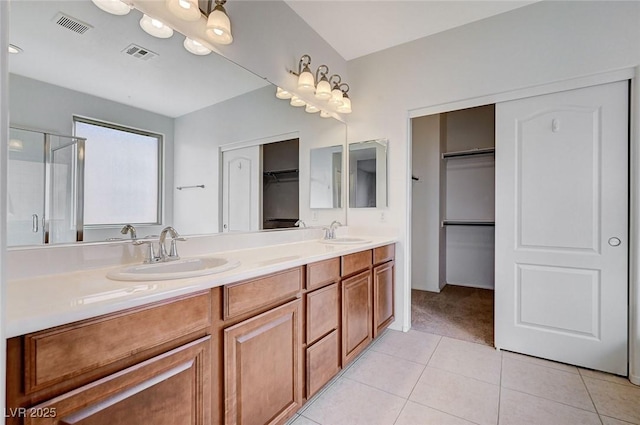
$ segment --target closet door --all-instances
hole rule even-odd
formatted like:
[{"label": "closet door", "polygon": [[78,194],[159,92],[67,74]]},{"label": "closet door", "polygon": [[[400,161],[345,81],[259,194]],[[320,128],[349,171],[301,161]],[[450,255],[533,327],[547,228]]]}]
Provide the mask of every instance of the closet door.
[{"label": "closet door", "polygon": [[628,279],[627,274],[628,239],[628,82],[625,81],[496,104],[496,273],[495,342],[499,348],[623,375],[627,374]]}]

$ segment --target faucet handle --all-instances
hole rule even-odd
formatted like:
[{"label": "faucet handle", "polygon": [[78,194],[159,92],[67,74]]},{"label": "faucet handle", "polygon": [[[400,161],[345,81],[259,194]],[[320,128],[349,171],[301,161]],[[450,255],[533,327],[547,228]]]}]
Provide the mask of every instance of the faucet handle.
[{"label": "faucet handle", "polygon": [[168,258],[174,260],[176,260],[180,258],[177,251],[177,242],[180,241],[185,241],[188,239],[184,237],[179,237],[177,238],[173,238],[171,241],[170,250]]},{"label": "faucet handle", "polygon": [[134,241],[134,245],[140,245],[144,244],[148,245],[147,254],[144,260],[145,265],[146,264],[159,262],[160,258],[156,254],[154,247],[154,241],[148,240],[149,241],[138,240]]}]

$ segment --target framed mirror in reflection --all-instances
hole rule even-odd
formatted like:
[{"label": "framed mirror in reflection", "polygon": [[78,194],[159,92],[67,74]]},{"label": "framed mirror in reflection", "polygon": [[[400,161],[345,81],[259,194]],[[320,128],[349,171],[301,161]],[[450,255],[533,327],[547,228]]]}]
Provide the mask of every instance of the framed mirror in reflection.
[{"label": "framed mirror in reflection", "polygon": [[384,139],[380,139],[362,142],[349,144],[349,208],[378,208],[387,206],[388,191],[387,168],[387,157],[388,141]]},{"label": "framed mirror in reflection", "polygon": [[[223,231],[222,178],[222,146],[260,144],[283,141],[280,135],[294,134],[299,140],[299,183],[297,216],[276,218],[312,220],[310,205],[310,151],[317,147],[346,143],[346,125],[334,119],[322,119],[275,97],[276,88],[266,80],[214,53],[204,56],[193,55],[183,48],[184,37],[176,31],[170,39],[153,38],[140,28],[141,11],[133,10],[126,16],[114,16],[100,10],[91,1],[49,1],[13,0],[10,12],[10,43],[22,48],[22,52],[9,58],[9,105],[11,126],[70,136],[76,135],[73,117],[80,117],[110,126],[127,129],[133,133],[156,134],[161,136],[160,192],[157,196],[159,223],[141,223],[123,218],[121,223],[84,225],[77,233],[83,241],[92,242],[124,237],[119,231],[129,222],[138,228],[138,237],[160,233],[163,227],[171,225],[184,235],[209,234]],[[30,196],[29,182],[36,183],[49,168],[44,154],[9,157],[9,195],[14,214],[20,211],[23,216],[10,215],[9,229],[18,223],[27,227],[26,233],[33,231],[33,213],[50,224],[51,196]],[[121,165],[118,158],[127,159],[128,168],[136,156],[131,148],[112,148],[114,169]],[[82,35],[56,23],[60,16],[83,23],[89,27]],[[343,208],[330,214],[315,216],[318,226],[334,219],[345,221],[346,212]],[[261,222],[238,231],[260,230],[270,227]],[[135,196],[137,181],[131,181],[124,190],[132,189],[126,196]],[[30,245],[45,238],[33,237],[13,245]],[[86,156],[92,155],[91,138],[86,139]],[[81,197],[69,192],[68,202],[79,202]],[[83,190],[95,194],[96,189],[88,181]],[[264,205],[258,204],[253,216],[264,214]],[[19,170],[37,169],[34,175],[26,175]],[[263,188],[264,178],[261,172],[255,177]],[[33,161],[29,168],[19,161]],[[129,54],[142,51],[149,53],[144,55]]]},{"label": "framed mirror in reflection", "polygon": [[315,209],[329,209],[342,207],[342,189],[343,149],[343,145],[338,145],[321,148],[312,149],[310,156],[310,208]]}]

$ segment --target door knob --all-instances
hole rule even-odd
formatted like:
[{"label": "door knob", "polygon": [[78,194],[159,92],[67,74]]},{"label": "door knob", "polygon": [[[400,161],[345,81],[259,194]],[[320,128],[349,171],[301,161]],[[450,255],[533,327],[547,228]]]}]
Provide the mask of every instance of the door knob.
[{"label": "door knob", "polygon": [[621,240],[619,238],[615,237],[611,237],[608,241],[609,245],[613,247],[616,247],[620,245],[621,244]]}]

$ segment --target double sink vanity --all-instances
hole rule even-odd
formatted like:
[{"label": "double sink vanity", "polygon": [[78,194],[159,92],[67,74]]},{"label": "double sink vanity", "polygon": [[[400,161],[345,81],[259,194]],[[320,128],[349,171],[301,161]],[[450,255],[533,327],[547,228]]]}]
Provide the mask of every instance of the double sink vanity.
[{"label": "double sink vanity", "polygon": [[[192,424],[244,424],[248,425],[283,424],[394,320],[394,239],[381,237],[345,238],[328,241],[311,240],[197,256],[165,263],[104,268],[12,281],[8,289],[16,303],[8,312],[7,421],[8,425],[145,423],[157,425]],[[36,307],[30,312],[18,308],[30,301]],[[189,275],[196,270],[204,276]],[[22,292],[23,300],[14,298]]]}]

